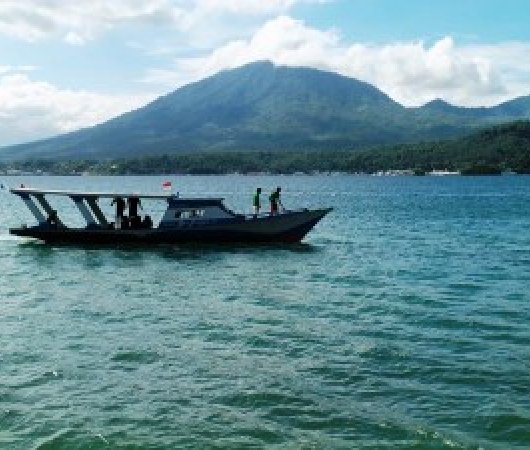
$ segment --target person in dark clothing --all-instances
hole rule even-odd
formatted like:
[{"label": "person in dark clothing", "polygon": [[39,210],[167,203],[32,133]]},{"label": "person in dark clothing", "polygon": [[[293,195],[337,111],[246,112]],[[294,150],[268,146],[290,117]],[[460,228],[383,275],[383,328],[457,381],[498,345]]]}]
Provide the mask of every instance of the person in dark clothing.
[{"label": "person in dark clothing", "polygon": [[120,197],[115,197],[112,202],[111,205],[117,204],[116,205],[116,213],[115,228],[117,229],[121,229],[124,216],[125,208],[126,204],[124,199]]},{"label": "person in dark clothing", "polygon": [[129,197],[127,200],[129,215],[130,223],[132,228],[139,228],[141,225],[141,220],[138,214],[138,208],[143,209],[140,198],[138,197]]},{"label": "person in dark clothing", "polygon": [[127,201],[128,205],[129,215],[130,217],[134,217],[138,216],[138,208],[143,209],[140,198],[138,197],[129,197]]},{"label": "person in dark clothing", "polygon": [[253,197],[253,206],[254,216],[256,216],[259,214],[261,206],[260,196],[261,194],[261,188],[257,188],[255,193]]},{"label": "person in dark clothing", "polygon": [[269,197],[270,205],[270,215],[274,215],[278,213],[278,207],[280,206],[283,208],[280,197],[281,192],[281,188],[277,186],[277,189],[271,193]]},{"label": "person in dark clothing", "polygon": [[48,225],[52,227],[57,228],[59,222],[57,212],[56,210],[51,210],[51,211],[47,219],[47,221]]},{"label": "person in dark clothing", "polygon": [[153,224],[151,217],[148,215],[146,215],[142,223],[143,228],[147,228],[148,229],[152,228]]}]

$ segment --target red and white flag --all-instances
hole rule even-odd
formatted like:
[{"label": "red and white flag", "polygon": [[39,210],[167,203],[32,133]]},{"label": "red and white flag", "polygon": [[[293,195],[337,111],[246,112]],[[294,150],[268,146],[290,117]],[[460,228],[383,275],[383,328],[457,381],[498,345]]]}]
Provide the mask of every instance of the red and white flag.
[{"label": "red and white flag", "polygon": [[162,189],[165,190],[171,190],[172,188],[172,184],[171,182],[166,180],[167,181],[162,182]]}]

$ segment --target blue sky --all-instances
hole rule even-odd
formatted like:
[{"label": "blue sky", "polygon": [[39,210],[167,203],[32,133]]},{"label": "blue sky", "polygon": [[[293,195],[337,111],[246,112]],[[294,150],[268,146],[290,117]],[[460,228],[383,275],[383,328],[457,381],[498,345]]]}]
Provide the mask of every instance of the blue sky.
[{"label": "blue sky", "polygon": [[399,40],[410,40],[423,39],[430,41],[449,35],[456,37],[459,41],[491,43],[510,40],[530,40],[530,5],[527,0],[450,0],[438,1],[416,0],[338,0],[325,5],[299,5],[293,11],[318,28],[338,27],[349,41],[359,41],[384,42]]},{"label": "blue sky", "polygon": [[269,59],[280,65],[302,65],[333,71],[369,82],[406,106],[416,106],[438,97],[460,106],[492,105],[517,96],[530,94],[530,7],[526,0],[448,0],[441,2],[410,0],[115,0],[79,0],[72,2],[57,0],[1,0],[0,5],[0,146],[50,136],[97,123],[141,105],[188,82],[259,59]]}]

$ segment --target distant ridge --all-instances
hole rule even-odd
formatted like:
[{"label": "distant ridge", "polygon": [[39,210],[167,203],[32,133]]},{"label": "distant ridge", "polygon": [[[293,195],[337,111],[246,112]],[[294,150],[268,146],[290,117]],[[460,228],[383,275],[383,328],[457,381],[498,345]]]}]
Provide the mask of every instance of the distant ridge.
[{"label": "distant ridge", "polygon": [[423,111],[450,116],[484,118],[500,118],[508,121],[512,120],[530,118],[530,96],[524,96],[490,107],[462,107],[456,106],[439,99],[434,100],[427,103],[418,109]]},{"label": "distant ridge", "polygon": [[0,149],[0,160],[31,159],[87,159],[106,160],[116,158],[163,154],[174,154],[207,151],[281,151],[304,150],[349,150],[384,144],[408,143],[459,136],[478,127],[518,119],[530,118],[530,97],[522,97],[491,108],[460,108],[438,99],[418,108],[405,108],[370,84],[329,72],[314,69],[276,66],[269,62],[256,62],[231,70],[227,70],[205,79],[185,86],[152,102],[144,107],[122,115],[99,125],[44,140],[7,147]]},{"label": "distant ridge", "polygon": [[441,141],[374,147],[357,151],[342,151],[246,152],[198,152],[187,154],[155,155],[132,158],[100,161],[86,160],[23,160],[0,164],[0,173],[43,173],[65,175],[85,173],[110,175],[185,174],[221,174],[240,173],[253,174],[266,172],[276,174],[345,172],[350,173],[371,173],[380,172],[425,174],[433,170],[444,171],[459,171],[463,174],[484,175],[530,173],[530,121],[521,120],[485,128],[463,137]]}]

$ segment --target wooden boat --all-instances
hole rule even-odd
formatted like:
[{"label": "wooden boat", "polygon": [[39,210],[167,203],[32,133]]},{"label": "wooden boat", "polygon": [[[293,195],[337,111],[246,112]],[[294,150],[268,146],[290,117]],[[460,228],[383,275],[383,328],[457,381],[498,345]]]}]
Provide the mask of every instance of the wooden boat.
[{"label": "wooden boat", "polygon": [[[142,195],[131,193],[85,192],[34,189],[22,187],[9,189],[12,193],[20,197],[25,203],[37,221],[37,225],[9,229],[10,233],[14,235],[39,239],[48,243],[105,244],[135,243],[140,244],[207,243],[225,243],[230,242],[253,243],[299,242],[332,208],[310,210],[306,209],[283,211],[273,215],[268,214],[248,215],[235,213],[224,206],[223,198],[183,198],[170,193],[148,194]],[[154,224],[148,215],[144,217],[118,218],[113,222],[109,221],[98,205],[98,200],[103,198],[128,200],[133,199],[149,199],[167,202],[167,208],[158,224]],[[73,201],[86,221],[86,226],[75,228],[66,226],[46,198],[49,194],[68,197]]]}]

